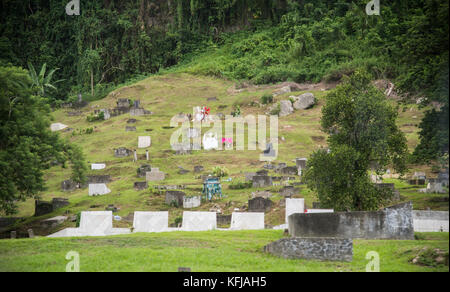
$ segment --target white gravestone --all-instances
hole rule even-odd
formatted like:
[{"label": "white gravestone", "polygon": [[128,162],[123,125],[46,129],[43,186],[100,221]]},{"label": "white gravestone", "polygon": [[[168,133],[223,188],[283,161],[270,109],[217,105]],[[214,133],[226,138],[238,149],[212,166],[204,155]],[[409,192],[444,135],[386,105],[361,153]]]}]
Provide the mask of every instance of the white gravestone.
[{"label": "white gravestone", "polygon": [[293,198],[295,199],[290,198],[286,198],[286,203],[285,222],[287,225],[288,221],[288,217],[292,214],[297,213],[304,213],[304,199],[302,198]]},{"label": "white gravestone", "polygon": [[101,183],[97,184],[89,184],[89,196],[102,195],[104,195],[110,193],[111,191],[104,183]]},{"label": "white gravestone", "polygon": [[218,134],[209,132],[210,133],[206,133],[203,137],[203,147],[205,150],[218,149],[219,145],[218,142],[217,135]]},{"label": "white gravestone", "polygon": [[202,231],[213,230],[217,228],[216,212],[198,212],[184,211],[183,213],[182,226],[182,230],[187,231]]},{"label": "white gravestone", "polygon": [[201,205],[201,196],[195,196],[191,197],[184,197],[183,200],[183,208],[188,209],[198,207]]},{"label": "white gravestone", "polygon": [[154,212],[149,212],[135,211],[134,214],[134,223],[133,221],[134,232],[163,232],[168,230],[168,221],[169,215],[168,211]]},{"label": "white gravestone", "polygon": [[51,131],[59,131],[68,127],[67,125],[60,123],[53,123],[52,125],[51,123],[50,129],[51,127]]},{"label": "white gravestone", "polygon": [[94,170],[98,170],[105,169],[106,165],[107,164],[103,164],[93,163],[95,164],[91,164],[91,169]]},{"label": "white gravestone", "polygon": [[138,139],[138,148],[147,148],[151,146],[151,137],[149,136],[139,136]]},{"label": "white gravestone", "polygon": [[265,228],[264,217],[264,213],[262,212],[233,212],[232,215],[230,229],[233,230],[256,230],[263,229]]}]

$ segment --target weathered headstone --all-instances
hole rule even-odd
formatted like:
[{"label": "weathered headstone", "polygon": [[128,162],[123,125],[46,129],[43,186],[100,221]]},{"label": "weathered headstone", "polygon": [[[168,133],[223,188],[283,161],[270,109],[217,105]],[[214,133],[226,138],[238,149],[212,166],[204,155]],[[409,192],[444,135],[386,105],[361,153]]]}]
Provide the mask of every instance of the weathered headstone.
[{"label": "weathered headstone", "polygon": [[17,237],[17,232],[15,231],[11,231],[11,239],[16,239]]},{"label": "weathered headstone", "polygon": [[167,190],[165,196],[165,203],[170,206],[171,205],[176,205],[174,206],[179,207],[183,206],[184,199],[185,197],[185,193],[180,191]]},{"label": "weathered headstone", "polygon": [[194,166],[194,172],[197,173],[204,171],[204,170],[203,166]]},{"label": "weathered headstone", "polygon": [[132,153],[132,151],[123,147],[121,147],[119,148],[114,150],[115,152],[115,157],[120,157],[118,158],[126,157],[130,156]]},{"label": "weathered headstone", "polygon": [[137,170],[137,173],[138,177],[144,177],[146,176],[146,172],[150,172],[151,170],[151,166],[147,164],[143,164],[145,165],[141,165]]},{"label": "weathered headstone", "polygon": [[151,146],[151,137],[149,136],[139,136],[138,139],[138,148],[146,148]]},{"label": "weathered headstone", "polygon": [[286,198],[287,197],[289,198],[294,195],[299,193],[299,188],[295,188],[294,186],[284,186],[280,191],[280,195],[281,195]]},{"label": "weathered headstone", "polygon": [[270,176],[258,175],[254,175],[252,179],[252,185],[254,188],[267,187],[272,186],[272,179]]},{"label": "weathered headstone", "polygon": [[35,234],[34,236],[34,231],[32,229],[28,229],[27,231],[29,236],[29,238],[34,238]]},{"label": "weathered headstone", "polygon": [[41,216],[53,212],[53,204],[50,202],[35,200],[35,215],[33,216]]},{"label": "weathered headstone", "polygon": [[134,189],[137,190],[144,190],[148,188],[148,183],[146,182],[134,182]]},{"label": "weathered headstone", "polygon": [[91,164],[91,170],[100,170],[105,168],[106,166],[106,164],[102,163],[95,163]]},{"label": "weathered headstone", "polygon": [[190,197],[184,197],[183,200],[183,208],[187,209],[199,207],[201,204],[201,196],[194,196]]},{"label": "weathered headstone", "polygon": [[160,171],[159,172],[159,168],[151,168],[151,171],[146,173],[146,180],[149,181],[161,181],[165,179],[165,173]]},{"label": "weathered headstone", "polygon": [[261,197],[256,197],[254,198],[249,200],[248,203],[248,211],[251,212],[265,212],[269,211],[273,204],[273,202],[269,199],[268,199]]}]

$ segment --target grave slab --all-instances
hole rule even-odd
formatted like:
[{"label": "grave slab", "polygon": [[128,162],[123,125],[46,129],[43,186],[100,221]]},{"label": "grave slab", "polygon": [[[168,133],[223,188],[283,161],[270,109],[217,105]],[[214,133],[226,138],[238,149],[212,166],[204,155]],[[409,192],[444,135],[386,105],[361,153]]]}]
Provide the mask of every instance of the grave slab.
[{"label": "grave slab", "polygon": [[230,230],[255,230],[264,229],[265,225],[264,220],[264,213],[262,212],[233,212],[232,215]]},{"label": "grave slab", "polygon": [[205,212],[201,211],[197,212],[185,211],[183,213],[182,226],[181,230],[188,231],[202,231],[213,230],[217,228],[217,223],[216,212]]},{"label": "grave slab", "polygon": [[134,232],[162,232],[167,231],[168,227],[168,219],[169,215],[168,211],[153,212],[135,211],[134,214],[134,223],[133,221]]}]

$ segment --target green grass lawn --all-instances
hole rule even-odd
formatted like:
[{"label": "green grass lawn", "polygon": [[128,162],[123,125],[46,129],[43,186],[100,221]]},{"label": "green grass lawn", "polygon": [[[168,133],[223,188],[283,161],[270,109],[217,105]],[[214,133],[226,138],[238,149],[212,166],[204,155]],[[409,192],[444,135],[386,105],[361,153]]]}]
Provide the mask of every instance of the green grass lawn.
[{"label": "green grass lawn", "polygon": [[261,251],[265,245],[283,237],[283,230],[263,230],[259,231],[220,231],[198,232],[174,232],[154,234],[136,234],[123,236],[70,238],[43,238],[8,240],[0,240],[0,271],[65,271],[68,261],[64,258],[69,251],[77,251],[80,256],[80,271],[177,271],[178,267],[190,267],[193,272],[208,271],[223,272],[274,271],[364,271],[368,261],[365,257],[368,251],[377,251],[380,257],[380,271],[449,271],[448,266],[421,266],[410,262],[423,248],[438,249],[448,252],[449,233],[434,233],[420,234],[420,240],[354,240],[354,256],[352,262],[333,262],[306,260],[294,260],[279,258]]}]

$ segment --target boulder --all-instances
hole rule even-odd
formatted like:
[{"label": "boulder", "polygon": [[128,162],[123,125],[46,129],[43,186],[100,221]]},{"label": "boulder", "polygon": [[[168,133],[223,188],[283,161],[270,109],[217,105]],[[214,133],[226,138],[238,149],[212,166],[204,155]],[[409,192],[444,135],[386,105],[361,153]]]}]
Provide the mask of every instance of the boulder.
[{"label": "boulder", "polygon": [[293,107],[297,110],[302,110],[310,108],[315,105],[316,101],[314,95],[311,93],[306,93],[299,96],[292,96],[293,100],[294,99]]},{"label": "boulder", "polygon": [[279,116],[281,117],[289,115],[293,113],[294,109],[290,100],[283,100],[281,101],[280,102],[280,111]]}]

